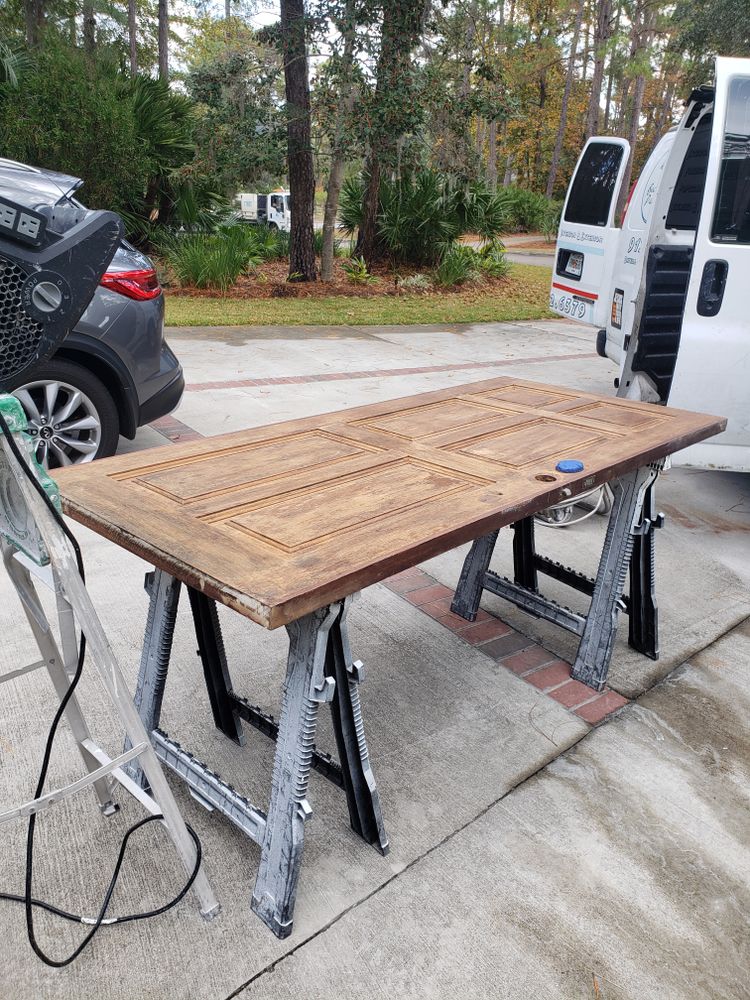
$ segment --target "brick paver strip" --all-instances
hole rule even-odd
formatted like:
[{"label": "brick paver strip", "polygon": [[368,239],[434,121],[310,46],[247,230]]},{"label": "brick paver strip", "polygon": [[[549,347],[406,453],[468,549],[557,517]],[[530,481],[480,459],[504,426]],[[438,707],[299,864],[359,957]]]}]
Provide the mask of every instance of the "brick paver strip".
[{"label": "brick paver strip", "polygon": [[562,685],[547,692],[550,697],[567,708],[574,709],[594,700],[597,696],[595,691],[580,682],[571,679]]},{"label": "brick paver strip", "polygon": [[430,604],[439,599],[447,597],[451,595],[451,591],[446,587],[440,584],[435,583],[431,586],[423,587],[409,592],[403,595],[409,602],[418,606]]},{"label": "brick paver strip", "polygon": [[516,674],[523,675],[541,666],[546,665],[557,659],[553,653],[538,645],[534,645],[502,659],[502,665]]},{"label": "brick paver strip", "polygon": [[570,679],[571,666],[563,660],[557,660],[555,663],[530,673],[526,679],[534,686],[542,690],[547,690],[556,687]]},{"label": "brick paver strip", "polygon": [[509,634],[482,644],[479,648],[494,659],[501,660],[505,657],[529,646],[533,645],[533,640],[511,629]]},{"label": "brick paver strip", "polygon": [[464,371],[512,366],[521,364],[525,365],[555,361],[579,360],[596,356],[587,352],[514,359],[496,359],[492,360],[401,368],[385,370],[372,370],[317,373],[303,376],[236,379],[220,381],[211,381],[188,384],[186,390],[191,392],[208,390],[241,388],[290,384],[313,383],[338,380],[396,377],[414,374],[426,374],[439,372]]},{"label": "brick paver strip", "polygon": [[494,618],[476,624],[471,624],[467,623],[468,627],[462,632],[462,637],[471,644],[475,645],[506,636],[514,632],[510,626],[498,619]]},{"label": "brick paver strip", "polygon": [[603,693],[595,700],[577,709],[575,713],[585,721],[593,725],[601,721],[613,712],[628,704],[628,700],[612,690],[608,690]]},{"label": "brick paver strip", "polygon": [[[407,600],[420,610],[472,645],[476,649],[495,659],[498,663],[538,689],[590,725],[596,725],[629,701],[609,688],[600,694],[570,677],[571,666],[537,643],[513,629],[495,616],[480,609],[477,623],[471,624],[448,610],[453,596],[452,592],[422,570],[408,570],[384,581],[384,585]],[[404,582],[415,583],[419,589],[401,593]],[[492,634],[496,637],[473,641],[479,636]],[[426,601],[425,596],[434,598]]]}]

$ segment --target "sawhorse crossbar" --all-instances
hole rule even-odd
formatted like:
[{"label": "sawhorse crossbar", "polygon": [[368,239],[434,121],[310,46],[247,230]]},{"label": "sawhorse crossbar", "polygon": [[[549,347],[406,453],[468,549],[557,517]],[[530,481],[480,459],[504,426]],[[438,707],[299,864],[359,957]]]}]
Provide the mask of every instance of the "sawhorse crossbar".
[{"label": "sawhorse crossbar", "polygon": [[[287,625],[290,644],[279,722],[233,691],[215,601],[191,587],[187,587],[213,719],[218,729],[240,746],[244,744],[243,720],[276,741],[271,797],[267,813],[254,805],[159,728],[161,711],[182,583],[161,569],[147,575],[146,588],[149,595],[149,612],[135,702],[159,758],[186,782],[194,797],[207,808],[218,810],[261,847],[261,861],[252,898],[252,908],[279,938],[291,933],[306,821],[312,812],[307,796],[310,772],[313,768],[346,792],[352,829],[383,855],[389,851],[380,802],[365,740],[359,693],[363,665],[351,657],[346,620],[351,597],[321,609]],[[318,706],[330,703],[340,764],[315,748]],[[148,778],[133,763],[130,774],[143,786]]]},{"label": "sawhorse crossbar", "polygon": [[[29,481],[5,435],[0,432],[0,544],[3,562],[17,593],[42,659],[15,669],[0,677],[2,683],[39,669],[46,668],[59,699],[65,699],[77,667],[79,649],[76,624],[86,637],[89,653],[88,662],[96,668],[128,740],[128,748],[113,759],[93,741],[76,694],[68,698],[65,715],[87,773],[81,778],[0,814],[0,824],[38,812],[91,785],[103,814],[110,817],[118,810],[112,795],[115,781],[138,800],[152,816],[160,815],[187,873],[192,874],[197,859],[196,848],[133,703],[116,658],[82,580],[71,545],[50,509]],[[25,434],[26,421],[19,404],[12,397],[0,396],[0,410],[32,473],[55,505],[59,502],[55,484],[35,462],[32,449]],[[193,884],[204,917],[216,916],[220,908],[204,870],[200,868]],[[49,585],[55,595],[61,650],[34,585],[35,577]],[[126,766],[136,761],[149,781],[150,796],[124,772]]]},{"label": "sawhorse crossbar", "polygon": [[[451,610],[470,621],[476,620],[482,593],[486,590],[509,601],[533,616],[547,620],[579,636],[580,641],[571,677],[600,691],[606,683],[619,610],[626,609],[631,615],[630,644],[656,659],[658,653],[653,575],[653,529],[660,525],[653,510],[653,487],[659,470],[658,466],[645,466],[616,480],[611,484],[614,498],[597,575],[594,580],[536,553],[533,518],[528,518],[514,524],[514,582],[488,570],[499,532],[495,531],[475,541],[464,562]],[[570,610],[538,592],[538,572],[542,572],[590,596],[590,606],[586,615]],[[623,588],[636,541],[640,539],[629,598],[623,597]]]}]

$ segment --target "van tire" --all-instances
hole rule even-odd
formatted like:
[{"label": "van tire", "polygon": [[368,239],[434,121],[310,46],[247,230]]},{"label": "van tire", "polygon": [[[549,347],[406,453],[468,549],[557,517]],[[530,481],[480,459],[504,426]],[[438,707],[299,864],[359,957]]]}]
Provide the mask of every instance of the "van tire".
[{"label": "van tire", "polygon": [[597,332],[596,339],[596,350],[598,355],[603,358],[607,358],[606,349],[606,329],[601,329]]}]

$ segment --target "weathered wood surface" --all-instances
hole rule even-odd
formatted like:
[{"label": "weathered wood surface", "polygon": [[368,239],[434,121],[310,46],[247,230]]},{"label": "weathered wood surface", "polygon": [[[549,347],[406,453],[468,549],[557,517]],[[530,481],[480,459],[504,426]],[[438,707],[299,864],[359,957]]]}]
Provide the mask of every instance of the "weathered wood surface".
[{"label": "weathered wood surface", "polygon": [[[277,627],[414,564],[565,499],[567,490],[582,491],[722,431],[725,419],[503,377],[353,409],[261,427],[178,446],[150,450],[56,471],[67,513],[113,541],[268,628]],[[559,459],[580,459],[585,467],[581,474],[565,475],[554,470]]]}]

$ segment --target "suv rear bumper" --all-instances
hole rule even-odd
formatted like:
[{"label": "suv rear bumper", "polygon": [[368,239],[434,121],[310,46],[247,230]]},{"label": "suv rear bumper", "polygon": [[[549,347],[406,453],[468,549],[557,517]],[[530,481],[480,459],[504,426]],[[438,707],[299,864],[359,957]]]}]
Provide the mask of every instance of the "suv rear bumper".
[{"label": "suv rear bumper", "polygon": [[185,387],[185,381],[183,371],[179,368],[174,378],[140,405],[138,416],[138,427],[142,426],[170,413],[180,404]]}]

